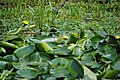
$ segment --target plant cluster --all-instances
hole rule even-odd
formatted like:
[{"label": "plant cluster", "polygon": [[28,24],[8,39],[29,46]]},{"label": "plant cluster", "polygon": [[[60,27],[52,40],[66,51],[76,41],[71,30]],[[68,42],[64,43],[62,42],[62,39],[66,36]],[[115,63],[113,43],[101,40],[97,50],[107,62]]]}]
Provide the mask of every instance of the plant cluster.
[{"label": "plant cluster", "polygon": [[8,34],[4,40],[5,41],[0,41],[0,74],[0,78],[3,80],[11,80],[9,79],[16,80],[30,80],[34,79],[39,80],[59,80],[57,79],[66,80],[73,80],[77,79],[86,80],[86,79],[91,80],[98,80],[107,78],[108,79],[119,79],[120,77],[119,75],[120,71],[120,58],[119,60],[120,54],[119,56],[120,48],[120,37],[116,36],[110,35],[104,32],[97,32],[92,29],[88,30],[84,30],[82,29],[78,32],[74,32],[57,30],[56,32],[50,33],[41,33],[41,35],[36,37],[32,37],[24,36],[25,37],[21,36],[26,34],[20,34],[21,31],[26,30],[26,28],[22,29],[21,28],[17,30],[12,32],[12,31],[8,32]]},{"label": "plant cluster", "polygon": [[[4,3],[2,8],[0,3],[0,58],[0,79],[3,80],[61,80],[98,80],[111,79],[115,80],[120,79],[120,44],[119,25],[120,21],[119,16],[119,9],[120,9],[118,1],[114,0],[102,1],[96,0],[98,1],[90,0],[83,0],[74,3],[69,1],[63,5],[63,6],[56,10],[56,5],[55,0],[52,1],[50,0],[46,3],[45,2],[46,0],[31,0],[8,0],[0,1]],[[15,4],[19,2],[21,4]]]}]

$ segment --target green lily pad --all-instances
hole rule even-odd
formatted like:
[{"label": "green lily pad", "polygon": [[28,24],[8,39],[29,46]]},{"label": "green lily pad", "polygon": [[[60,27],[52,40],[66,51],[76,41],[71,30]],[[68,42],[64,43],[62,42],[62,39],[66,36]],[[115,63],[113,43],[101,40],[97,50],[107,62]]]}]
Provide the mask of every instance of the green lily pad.
[{"label": "green lily pad", "polygon": [[34,45],[28,45],[30,46],[25,46],[17,49],[14,51],[14,55],[18,57],[18,58],[22,58],[29,55],[30,54],[34,51],[35,47]]},{"label": "green lily pad", "polygon": [[21,69],[17,71],[17,75],[18,74],[22,77],[28,78],[31,79],[35,78],[38,74],[36,70],[30,68],[28,69],[24,68],[26,69]]},{"label": "green lily pad", "polygon": [[118,56],[118,58],[113,64],[113,69],[118,70],[120,70],[120,58]]},{"label": "green lily pad", "polygon": [[72,70],[76,72],[79,78],[83,78],[84,76],[84,70],[80,63],[75,59],[73,59],[71,63],[71,68],[74,69]]},{"label": "green lily pad", "polygon": [[68,49],[63,47],[63,48],[54,49],[52,53],[49,54],[60,55],[70,55],[71,54],[71,50]]}]

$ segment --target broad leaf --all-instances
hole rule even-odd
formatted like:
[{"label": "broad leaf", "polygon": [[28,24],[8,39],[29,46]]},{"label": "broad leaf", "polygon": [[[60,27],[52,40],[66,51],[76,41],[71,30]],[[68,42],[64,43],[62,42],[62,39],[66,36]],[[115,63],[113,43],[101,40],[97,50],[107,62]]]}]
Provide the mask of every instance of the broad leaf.
[{"label": "broad leaf", "polygon": [[89,69],[85,66],[84,65],[82,66],[84,70],[84,75],[87,75],[90,79],[91,80],[97,80],[97,78],[95,74],[96,73],[94,73]]},{"label": "broad leaf", "polygon": [[29,56],[29,60],[32,61],[40,61],[40,55],[37,51],[36,53],[34,53]]},{"label": "broad leaf", "polygon": [[120,73],[120,70],[111,70],[107,72],[104,76],[104,78],[114,78],[116,76],[118,76],[116,75]]},{"label": "broad leaf", "polygon": [[90,68],[96,68],[100,66],[100,64],[96,63],[98,62],[92,61],[90,62],[89,62],[85,65],[90,66],[92,67]]},{"label": "broad leaf", "polygon": [[103,47],[105,52],[100,55],[102,55],[107,58],[113,61],[115,61],[117,57],[117,53],[115,47],[114,47],[110,45],[106,45]]},{"label": "broad leaf", "polygon": [[59,66],[53,69],[51,69],[50,74],[55,77],[66,77],[66,76],[69,72],[65,67]]},{"label": "broad leaf", "polygon": [[118,55],[118,59],[114,62],[113,67],[113,69],[118,70],[120,70],[120,59]]},{"label": "broad leaf", "polygon": [[50,77],[45,80],[56,80],[56,78],[54,77]]},{"label": "broad leaf", "polygon": [[60,64],[61,65],[67,66],[69,63],[69,61],[67,59],[63,58],[56,58],[52,60],[53,66]]},{"label": "broad leaf", "polygon": [[84,76],[84,70],[80,63],[75,59],[73,59],[71,63],[71,67],[77,74],[79,78],[83,78]]},{"label": "broad leaf", "polygon": [[96,44],[100,41],[104,39],[102,36],[95,36],[90,39],[94,47],[96,47]]},{"label": "broad leaf", "polygon": [[80,47],[76,46],[77,47],[74,47],[72,55],[73,54],[74,54],[78,56],[81,56],[83,52]]},{"label": "broad leaf", "polygon": [[0,61],[0,69],[5,69],[5,67],[7,63],[8,62],[3,61]]},{"label": "broad leaf", "polygon": [[8,55],[4,56],[4,59],[8,60],[10,62],[17,61],[17,58],[13,55]]},{"label": "broad leaf", "polygon": [[26,63],[25,62],[21,62],[17,63],[13,62],[13,66],[17,69],[23,69],[28,67]]},{"label": "broad leaf", "polygon": [[26,46],[19,48],[18,49],[14,51],[14,55],[18,57],[18,58],[22,58],[26,56],[27,56],[34,51],[35,47],[34,45],[29,45],[31,46]]},{"label": "broad leaf", "polygon": [[35,78],[38,74],[36,70],[30,68],[28,69],[24,68],[26,69],[21,69],[17,71],[17,75],[18,74],[22,77],[28,78],[31,79]]},{"label": "broad leaf", "polygon": [[71,52],[72,51],[68,49],[63,47],[63,48],[54,49],[52,54],[51,52],[50,54],[59,55],[69,55]]}]

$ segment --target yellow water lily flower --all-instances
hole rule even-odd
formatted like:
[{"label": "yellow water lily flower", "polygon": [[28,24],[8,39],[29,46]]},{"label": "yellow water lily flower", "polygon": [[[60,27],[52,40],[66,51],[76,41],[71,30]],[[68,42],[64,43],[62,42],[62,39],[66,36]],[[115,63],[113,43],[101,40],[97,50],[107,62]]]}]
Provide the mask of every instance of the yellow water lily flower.
[{"label": "yellow water lily flower", "polygon": [[116,39],[120,39],[120,36],[115,36]]},{"label": "yellow water lily flower", "polygon": [[68,39],[68,36],[63,36],[64,39]]},{"label": "yellow water lily flower", "polygon": [[25,24],[28,25],[30,23],[27,21],[21,21]]}]

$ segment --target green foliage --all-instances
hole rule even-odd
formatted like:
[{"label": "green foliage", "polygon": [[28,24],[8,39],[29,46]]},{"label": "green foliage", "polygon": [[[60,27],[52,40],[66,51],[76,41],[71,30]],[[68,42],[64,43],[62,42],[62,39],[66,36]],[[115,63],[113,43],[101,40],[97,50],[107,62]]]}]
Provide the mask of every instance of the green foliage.
[{"label": "green foliage", "polygon": [[0,10],[0,26],[3,32],[4,33],[0,33],[4,38],[0,42],[0,80],[29,80],[33,79],[38,80],[58,80],[56,79],[65,80],[74,80],[78,79],[85,80],[91,80],[112,79],[119,79],[120,77],[120,49],[119,20],[119,11],[120,7],[118,2],[113,0],[106,1],[82,0],[74,3],[70,1],[58,10],[54,9],[57,5],[56,6],[55,0],[51,1],[45,2],[46,0],[6,0],[0,2],[4,3],[2,8]]},{"label": "green foliage", "polygon": [[[67,79],[71,80],[78,79],[86,79],[95,80],[105,78],[113,79],[117,79],[119,76],[120,71],[119,66],[119,40],[115,38],[114,36],[106,34],[104,36],[99,34],[99,32],[87,30],[83,30],[86,32],[90,32],[93,34],[90,38],[89,33],[84,33],[83,38],[82,36],[82,40],[80,37],[83,33],[77,33],[76,31],[77,37],[75,34],[75,38],[77,38],[77,39],[74,43],[74,44],[69,43],[70,39],[71,41],[73,40],[74,41],[74,37],[70,36],[74,34],[71,32],[67,33],[67,34],[69,38],[67,40],[65,37],[57,36],[59,34],[49,33],[47,37],[43,35],[36,37],[31,37],[27,39],[23,39],[26,37],[21,37],[17,38],[17,40],[24,40],[24,45],[18,47],[13,49],[13,43],[15,47],[16,46],[20,44],[14,44],[15,37],[9,40],[4,41],[0,41],[5,43],[5,46],[1,46],[0,68],[1,74],[1,79],[21,79],[42,79],[44,80],[53,78],[56,79],[60,78],[61,79]],[[114,43],[109,40],[114,37],[114,40],[116,40]],[[4,73],[6,69],[8,73],[7,77]],[[10,73],[8,72],[12,69],[15,69]],[[11,50],[11,53],[8,53],[7,50]],[[56,35],[56,37],[52,37],[51,35]],[[43,36],[45,38],[40,38]],[[11,46],[12,43],[12,48]]]}]

